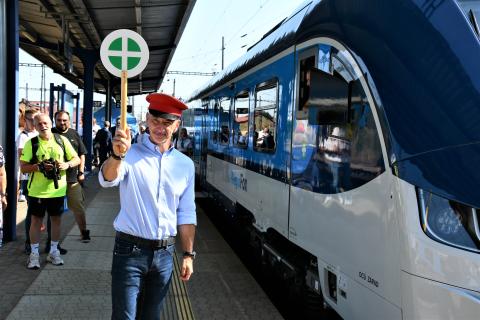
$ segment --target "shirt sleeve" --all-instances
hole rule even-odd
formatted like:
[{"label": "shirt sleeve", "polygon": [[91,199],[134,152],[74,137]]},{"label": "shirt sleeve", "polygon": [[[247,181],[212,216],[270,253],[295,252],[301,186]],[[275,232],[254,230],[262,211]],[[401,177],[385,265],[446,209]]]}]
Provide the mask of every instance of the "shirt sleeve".
[{"label": "shirt sleeve", "polygon": [[24,148],[26,142],[29,138],[26,134],[22,133],[19,134],[17,141],[17,148],[20,149]]},{"label": "shirt sleeve", "polygon": [[21,155],[20,160],[29,163],[32,159],[32,145],[31,140],[28,140],[25,144],[22,150],[22,154]]},{"label": "shirt sleeve", "polygon": [[189,179],[187,187],[184,192],[180,198],[179,205],[177,209],[177,225],[190,224],[197,225],[196,213],[195,198],[194,173],[194,169],[193,162],[191,162],[189,168]]},{"label": "shirt sleeve", "polygon": [[112,181],[108,181],[104,178],[102,169],[105,164],[105,163],[100,167],[98,175],[99,182],[101,186],[105,188],[110,187],[118,186],[119,184],[123,179],[127,171],[126,169],[126,165],[125,161],[122,161],[120,165],[120,170],[118,175],[117,178]]},{"label": "shirt sleeve", "polygon": [[78,156],[75,150],[71,144],[69,140],[62,136],[60,137],[63,139],[65,148],[66,158],[68,160],[70,160],[77,156]]},{"label": "shirt sleeve", "polygon": [[87,153],[87,151],[82,139],[81,138],[79,134],[75,131],[75,139],[77,140],[78,146],[78,154],[79,156],[88,154]]}]

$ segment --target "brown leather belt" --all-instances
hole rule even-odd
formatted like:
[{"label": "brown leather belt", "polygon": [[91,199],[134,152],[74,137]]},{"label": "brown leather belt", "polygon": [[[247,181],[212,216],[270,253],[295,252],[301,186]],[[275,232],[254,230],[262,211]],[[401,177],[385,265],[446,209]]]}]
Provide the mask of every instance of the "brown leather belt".
[{"label": "brown leather belt", "polygon": [[166,239],[158,240],[154,240],[146,239],[121,232],[117,231],[117,237],[120,239],[128,241],[137,245],[140,247],[146,247],[154,249],[161,249],[174,244],[175,242],[175,237],[172,236]]}]

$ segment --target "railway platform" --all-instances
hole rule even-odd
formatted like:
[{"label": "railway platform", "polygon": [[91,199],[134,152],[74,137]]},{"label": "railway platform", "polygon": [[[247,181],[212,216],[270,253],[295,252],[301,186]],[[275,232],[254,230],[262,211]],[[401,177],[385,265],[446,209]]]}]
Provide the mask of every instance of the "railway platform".
[{"label": "railway platform", "polygon": [[[45,263],[46,254],[41,251],[41,270],[28,270],[26,266],[27,256],[24,252],[24,222],[17,221],[17,240],[6,244],[0,251],[0,284],[2,293],[0,297],[0,319],[12,320],[17,319],[109,319],[111,312],[110,289],[110,271],[115,232],[112,225],[113,220],[119,209],[118,188],[100,188],[95,173],[90,176],[86,183],[87,223],[93,239],[88,243],[79,242],[80,234],[71,212],[65,212],[62,224],[62,237],[61,246],[69,251],[62,257],[66,263],[62,266],[55,266]],[[280,314],[206,216],[200,207],[197,207],[198,225],[195,243],[195,249],[198,254],[194,264],[194,274],[188,283],[181,282],[178,275],[181,258],[179,253],[175,258],[175,269],[172,282],[161,318],[165,320],[184,319],[282,319]],[[43,232],[40,248],[42,251],[46,236]]]}]

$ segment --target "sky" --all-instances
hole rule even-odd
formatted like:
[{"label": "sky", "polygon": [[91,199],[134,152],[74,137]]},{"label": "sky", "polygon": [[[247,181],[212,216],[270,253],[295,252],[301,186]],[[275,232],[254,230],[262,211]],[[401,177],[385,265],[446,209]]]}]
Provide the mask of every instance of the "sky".
[{"label": "sky", "polygon": [[[305,0],[198,0],[189,20],[168,70],[175,71],[220,72],[222,56],[221,49],[223,35],[225,44],[224,57],[224,64],[225,68],[246,52],[248,48],[259,40],[267,32],[279,22],[292,13]],[[187,98],[210,78],[205,76],[184,76],[167,74],[168,81],[164,81],[160,89],[166,93],[173,94],[173,79],[175,79],[175,93],[177,97]]]},{"label": "sky", "polygon": [[[224,38],[224,69],[246,52],[247,48],[257,42],[267,32],[279,22],[291,14],[305,0],[197,0],[194,8],[169,67],[167,71],[212,72],[221,72],[222,50],[222,35]],[[210,79],[208,76],[191,76],[167,74],[159,90],[169,94],[173,94],[175,83],[175,96],[185,99]],[[28,82],[28,100],[40,100],[40,91],[32,89],[41,87],[41,68],[27,67],[20,67],[19,86],[19,98],[26,98],[27,92],[25,88]],[[57,85],[65,83],[68,90],[75,93],[81,90],[64,78],[47,68],[45,84],[48,88],[51,81]],[[135,112],[139,117],[145,113],[147,104],[143,96],[136,96],[133,101]],[[27,63],[41,63],[20,49],[20,62]],[[104,100],[103,95],[95,94],[93,100]]]}]

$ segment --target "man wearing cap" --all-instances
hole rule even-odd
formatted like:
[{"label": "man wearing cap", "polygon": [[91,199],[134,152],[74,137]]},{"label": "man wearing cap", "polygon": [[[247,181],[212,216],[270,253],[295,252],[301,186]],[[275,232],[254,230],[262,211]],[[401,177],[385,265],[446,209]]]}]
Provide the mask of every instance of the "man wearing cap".
[{"label": "man wearing cap", "polygon": [[106,160],[100,171],[99,180],[102,187],[120,186],[120,196],[121,208],[114,222],[114,227],[117,231],[112,264],[112,319],[159,319],[164,298],[168,290],[173,269],[173,260],[175,236],[179,234],[183,256],[180,278],[187,282],[193,272],[193,261],[195,254],[193,247],[196,223],[196,211],[194,199],[194,166],[190,158],[173,148],[172,135],[179,127],[181,114],[187,107],[184,103],[166,94],[154,93],[147,96],[149,107],[147,122],[150,131],[141,142],[131,145],[130,131],[123,128],[117,131],[112,141],[113,151],[111,157]]}]

